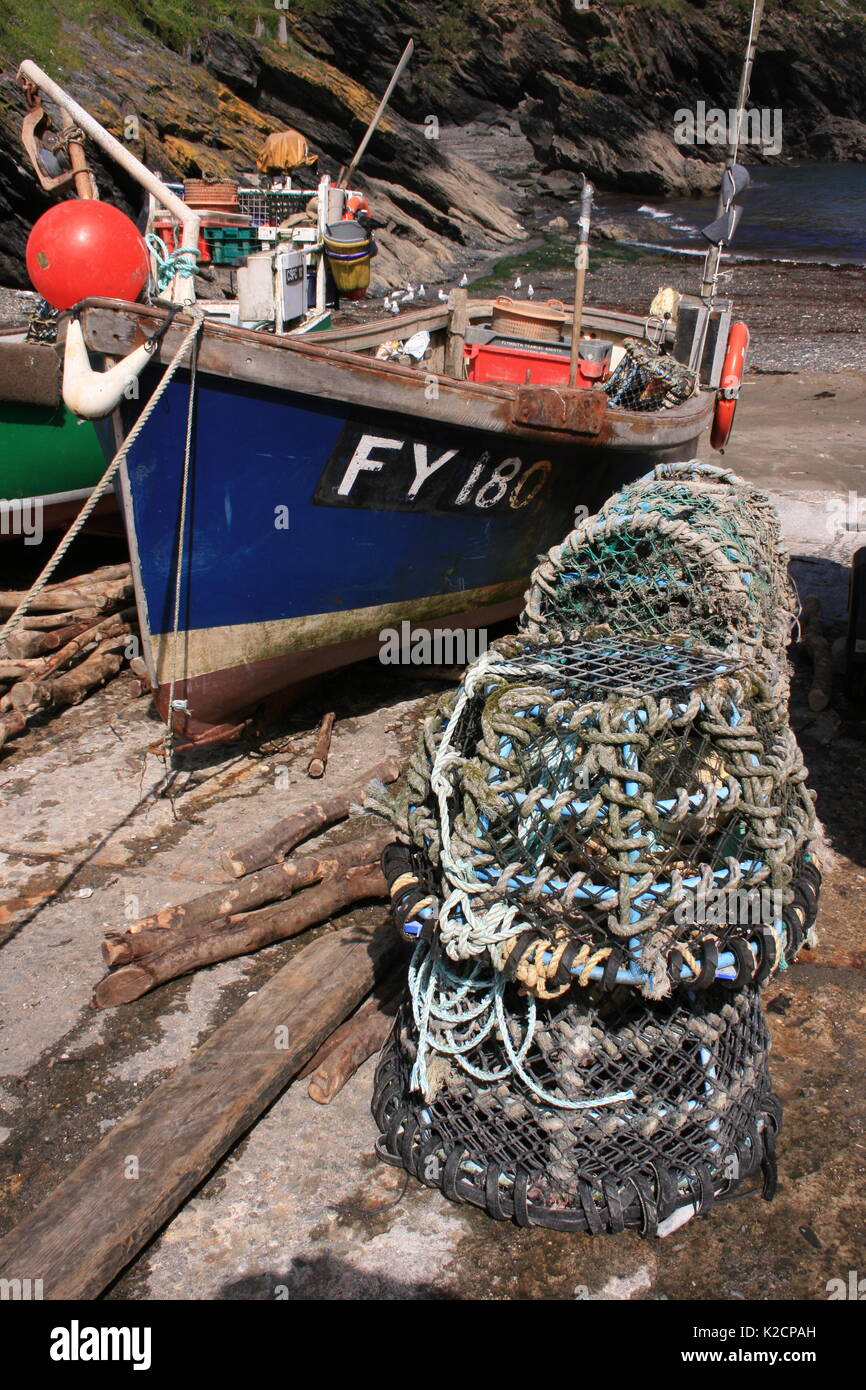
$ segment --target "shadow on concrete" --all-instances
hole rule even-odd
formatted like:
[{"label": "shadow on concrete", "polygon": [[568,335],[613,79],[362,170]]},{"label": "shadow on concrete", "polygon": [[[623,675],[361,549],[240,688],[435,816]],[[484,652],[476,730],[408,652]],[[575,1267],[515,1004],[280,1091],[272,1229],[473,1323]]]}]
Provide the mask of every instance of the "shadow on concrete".
[{"label": "shadow on concrete", "polygon": [[[809,773],[809,785],[817,794],[817,811],[833,849],[859,864],[866,864],[866,820],[862,813],[863,790],[866,785],[866,708],[856,708],[847,697],[843,675],[834,677],[832,699],[827,709],[818,713],[810,711],[807,701],[812,672],[811,662],[803,649],[795,645],[790,652],[794,671],[791,702],[791,718]],[[812,594],[820,600],[825,634],[831,642],[846,631],[850,566],[823,557],[800,555],[791,560],[791,570],[801,601]]]},{"label": "shadow on concrete", "polygon": [[409,1284],[390,1276],[363,1270],[335,1256],[326,1253],[311,1258],[296,1257],[286,1272],[268,1271],[243,1277],[222,1286],[217,1297],[222,1300],[247,1301],[318,1301],[322,1300],[347,1301],[415,1301],[420,1300],[455,1301],[457,1295],[427,1283]]},{"label": "shadow on concrete", "polygon": [[818,555],[796,554],[791,557],[789,569],[801,601],[814,594],[820,600],[825,628],[842,631],[847,621],[848,592],[851,569],[849,565]]}]

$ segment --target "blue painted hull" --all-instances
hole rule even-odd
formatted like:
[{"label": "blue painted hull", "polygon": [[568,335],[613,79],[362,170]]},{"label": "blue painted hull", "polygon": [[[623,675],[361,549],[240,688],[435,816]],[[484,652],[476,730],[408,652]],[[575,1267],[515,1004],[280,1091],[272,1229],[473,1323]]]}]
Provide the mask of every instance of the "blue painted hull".
[{"label": "blue painted hull", "polygon": [[[370,655],[379,648],[379,633],[408,619],[414,627],[481,626],[517,612],[534,560],[573,527],[576,507],[594,511],[604,497],[646,470],[655,458],[639,453],[516,439],[508,433],[473,430],[200,373],[196,395],[177,634],[174,638],[175,577],[190,379],[179,372],[130,453],[120,485],[136,575],[145,650],[163,713],[170,682],[188,707],[177,724],[192,740],[223,735],[262,700],[321,671]],[[133,422],[140,406],[131,401],[122,408],[124,433]],[[147,399],[160,374],[155,368],[142,382],[141,399]]]}]

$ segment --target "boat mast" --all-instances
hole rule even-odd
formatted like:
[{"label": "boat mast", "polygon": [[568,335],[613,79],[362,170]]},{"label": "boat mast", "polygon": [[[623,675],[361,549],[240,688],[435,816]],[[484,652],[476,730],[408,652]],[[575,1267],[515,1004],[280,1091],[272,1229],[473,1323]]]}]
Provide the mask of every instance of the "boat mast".
[{"label": "boat mast", "polygon": [[346,188],[372,137],[390,100],[392,94],[402,74],[414,52],[414,40],[410,38],[393,73],[385,92],[348,167],[341,168],[336,186]]},{"label": "boat mast", "polygon": [[[749,98],[751,77],[764,7],[764,0],[753,0],[753,6],[745,58],[741,74],[737,103],[737,118],[734,132],[728,143],[725,173],[730,172],[730,179],[722,178],[716,212],[717,218],[722,218],[730,205],[730,197],[726,198],[726,185],[730,188],[736,188],[734,173],[740,146],[747,102]],[[715,299],[720,264],[726,239],[722,238],[715,244],[711,244],[706,256],[700,292],[701,298],[711,306]]]}]

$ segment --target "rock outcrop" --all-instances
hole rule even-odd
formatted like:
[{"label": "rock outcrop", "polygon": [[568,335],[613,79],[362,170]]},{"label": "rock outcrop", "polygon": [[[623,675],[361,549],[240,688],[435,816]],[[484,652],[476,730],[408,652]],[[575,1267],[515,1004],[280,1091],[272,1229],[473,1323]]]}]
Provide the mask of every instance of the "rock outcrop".
[{"label": "rock outcrop", "polygon": [[[86,6],[70,4],[49,52],[25,52],[21,15],[29,0],[5,0],[12,17],[0,20],[0,281],[25,284],[22,256],[29,226],[48,203],[26,165],[18,140],[22,105],[13,72],[24,55],[39,60],[117,135],[130,113],[139,119],[139,138],[131,146],[149,165],[172,177],[249,170],[265,134],[288,125],[303,131],[331,174],[349,160],[409,35],[416,40],[415,56],[365,157],[359,181],[371,193],[382,228],[375,275],[383,285],[415,277],[443,279],[456,264],[520,240],[533,197],[543,193],[573,197],[576,173],[583,170],[600,186],[651,195],[699,193],[717,185],[721,148],[707,144],[678,145],[674,137],[677,110],[733,105],[749,9],[723,0],[617,0],[522,0],[439,0],[295,0],[289,8],[267,8],[252,0],[227,0],[228,17],[215,22],[218,6],[200,7],[182,40],[172,27],[177,7],[153,0],[140,8],[101,0],[98,23],[81,20]],[[860,4],[790,0],[767,9],[753,81],[752,104],[783,113],[782,158],[866,159],[866,17]],[[102,191],[135,213],[141,200],[133,183],[96,160]],[[502,168],[497,155],[510,143],[512,167]]]}]

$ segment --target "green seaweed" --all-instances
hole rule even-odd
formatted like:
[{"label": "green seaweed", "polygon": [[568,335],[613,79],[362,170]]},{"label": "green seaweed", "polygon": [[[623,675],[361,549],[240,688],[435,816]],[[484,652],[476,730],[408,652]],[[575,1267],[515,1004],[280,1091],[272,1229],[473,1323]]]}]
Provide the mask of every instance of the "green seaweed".
[{"label": "green seaweed", "polygon": [[[497,289],[514,280],[515,276],[538,276],[547,271],[573,270],[576,232],[572,238],[547,232],[540,244],[514,253],[499,260],[488,274],[472,281],[473,289],[483,291]],[[614,260],[632,263],[645,258],[652,253],[642,249],[617,243],[592,243],[590,251],[590,272],[600,260]]]}]

